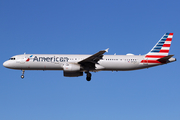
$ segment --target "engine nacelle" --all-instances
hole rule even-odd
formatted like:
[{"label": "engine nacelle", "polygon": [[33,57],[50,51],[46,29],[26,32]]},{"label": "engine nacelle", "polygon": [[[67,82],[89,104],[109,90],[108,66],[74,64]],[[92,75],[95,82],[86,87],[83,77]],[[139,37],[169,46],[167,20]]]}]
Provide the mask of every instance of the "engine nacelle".
[{"label": "engine nacelle", "polygon": [[63,65],[64,75],[66,77],[74,77],[83,76],[83,72],[80,72],[80,65],[78,64],[71,64],[67,63]]},{"label": "engine nacelle", "polygon": [[80,71],[80,65],[78,64],[71,64],[67,63],[63,65],[63,70],[66,71]]}]

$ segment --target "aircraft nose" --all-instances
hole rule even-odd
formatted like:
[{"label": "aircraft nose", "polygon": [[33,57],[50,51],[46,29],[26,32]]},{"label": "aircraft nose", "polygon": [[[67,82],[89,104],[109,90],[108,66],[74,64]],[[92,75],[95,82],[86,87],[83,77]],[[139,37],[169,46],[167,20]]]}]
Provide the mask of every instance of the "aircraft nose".
[{"label": "aircraft nose", "polygon": [[8,67],[8,65],[9,65],[7,61],[6,60],[3,64],[4,67]]}]

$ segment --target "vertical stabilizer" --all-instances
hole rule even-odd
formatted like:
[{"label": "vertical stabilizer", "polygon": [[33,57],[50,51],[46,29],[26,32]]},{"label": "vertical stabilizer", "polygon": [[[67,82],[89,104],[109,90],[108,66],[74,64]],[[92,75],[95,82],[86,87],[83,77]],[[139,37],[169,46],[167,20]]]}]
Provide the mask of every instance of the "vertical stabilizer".
[{"label": "vertical stabilizer", "polygon": [[173,37],[173,33],[165,33],[155,46],[150,50],[150,52],[145,55],[145,59],[142,61],[140,62],[147,63],[159,63],[161,62],[157,61],[158,59],[168,56],[171,44],[172,39]]},{"label": "vertical stabilizer", "polygon": [[151,50],[147,55],[160,55],[167,56],[169,52],[170,47],[173,36],[173,33],[165,33],[163,36],[158,42]]}]

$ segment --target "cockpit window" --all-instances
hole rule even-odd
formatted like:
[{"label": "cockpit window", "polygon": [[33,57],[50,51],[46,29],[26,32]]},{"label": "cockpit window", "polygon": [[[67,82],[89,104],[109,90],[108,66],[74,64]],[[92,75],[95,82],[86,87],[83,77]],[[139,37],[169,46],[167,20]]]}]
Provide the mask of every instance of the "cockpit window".
[{"label": "cockpit window", "polygon": [[15,58],[10,58],[10,60],[15,60]]}]

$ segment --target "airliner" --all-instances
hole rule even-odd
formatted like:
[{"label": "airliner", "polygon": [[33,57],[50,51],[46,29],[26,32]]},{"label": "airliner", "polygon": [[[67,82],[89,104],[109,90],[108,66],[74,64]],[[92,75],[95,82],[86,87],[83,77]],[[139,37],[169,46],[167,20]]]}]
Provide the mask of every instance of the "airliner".
[{"label": "airliner", "polygon": [[108,49],[104,50],[102,50],[92,55],[81,55],[59,54],[25,54],[17,55],[12,57],[8,60],[3,63],[3,66],[7,68],[19,70],[22,70],[22,73],[21,78],[24,78],[24,74],[25,70],[63,70],[63,73],[65,77],[74,77],[83,76],[83,73],[87,74],[86,75],[86,80],[90,82],[92,74],[89,72],[108,71],[126,71],[142,69],[166,64],[172,62],[176,61],[176,58],[173,58],[174,55],[169,55],[169,51],[171,43],[173,37],[173,33],[165,33],[162,37],[152,49],[147,54],[143,55],[125,54],[127,55],[104,55],[104,53],[108,52]]}]

